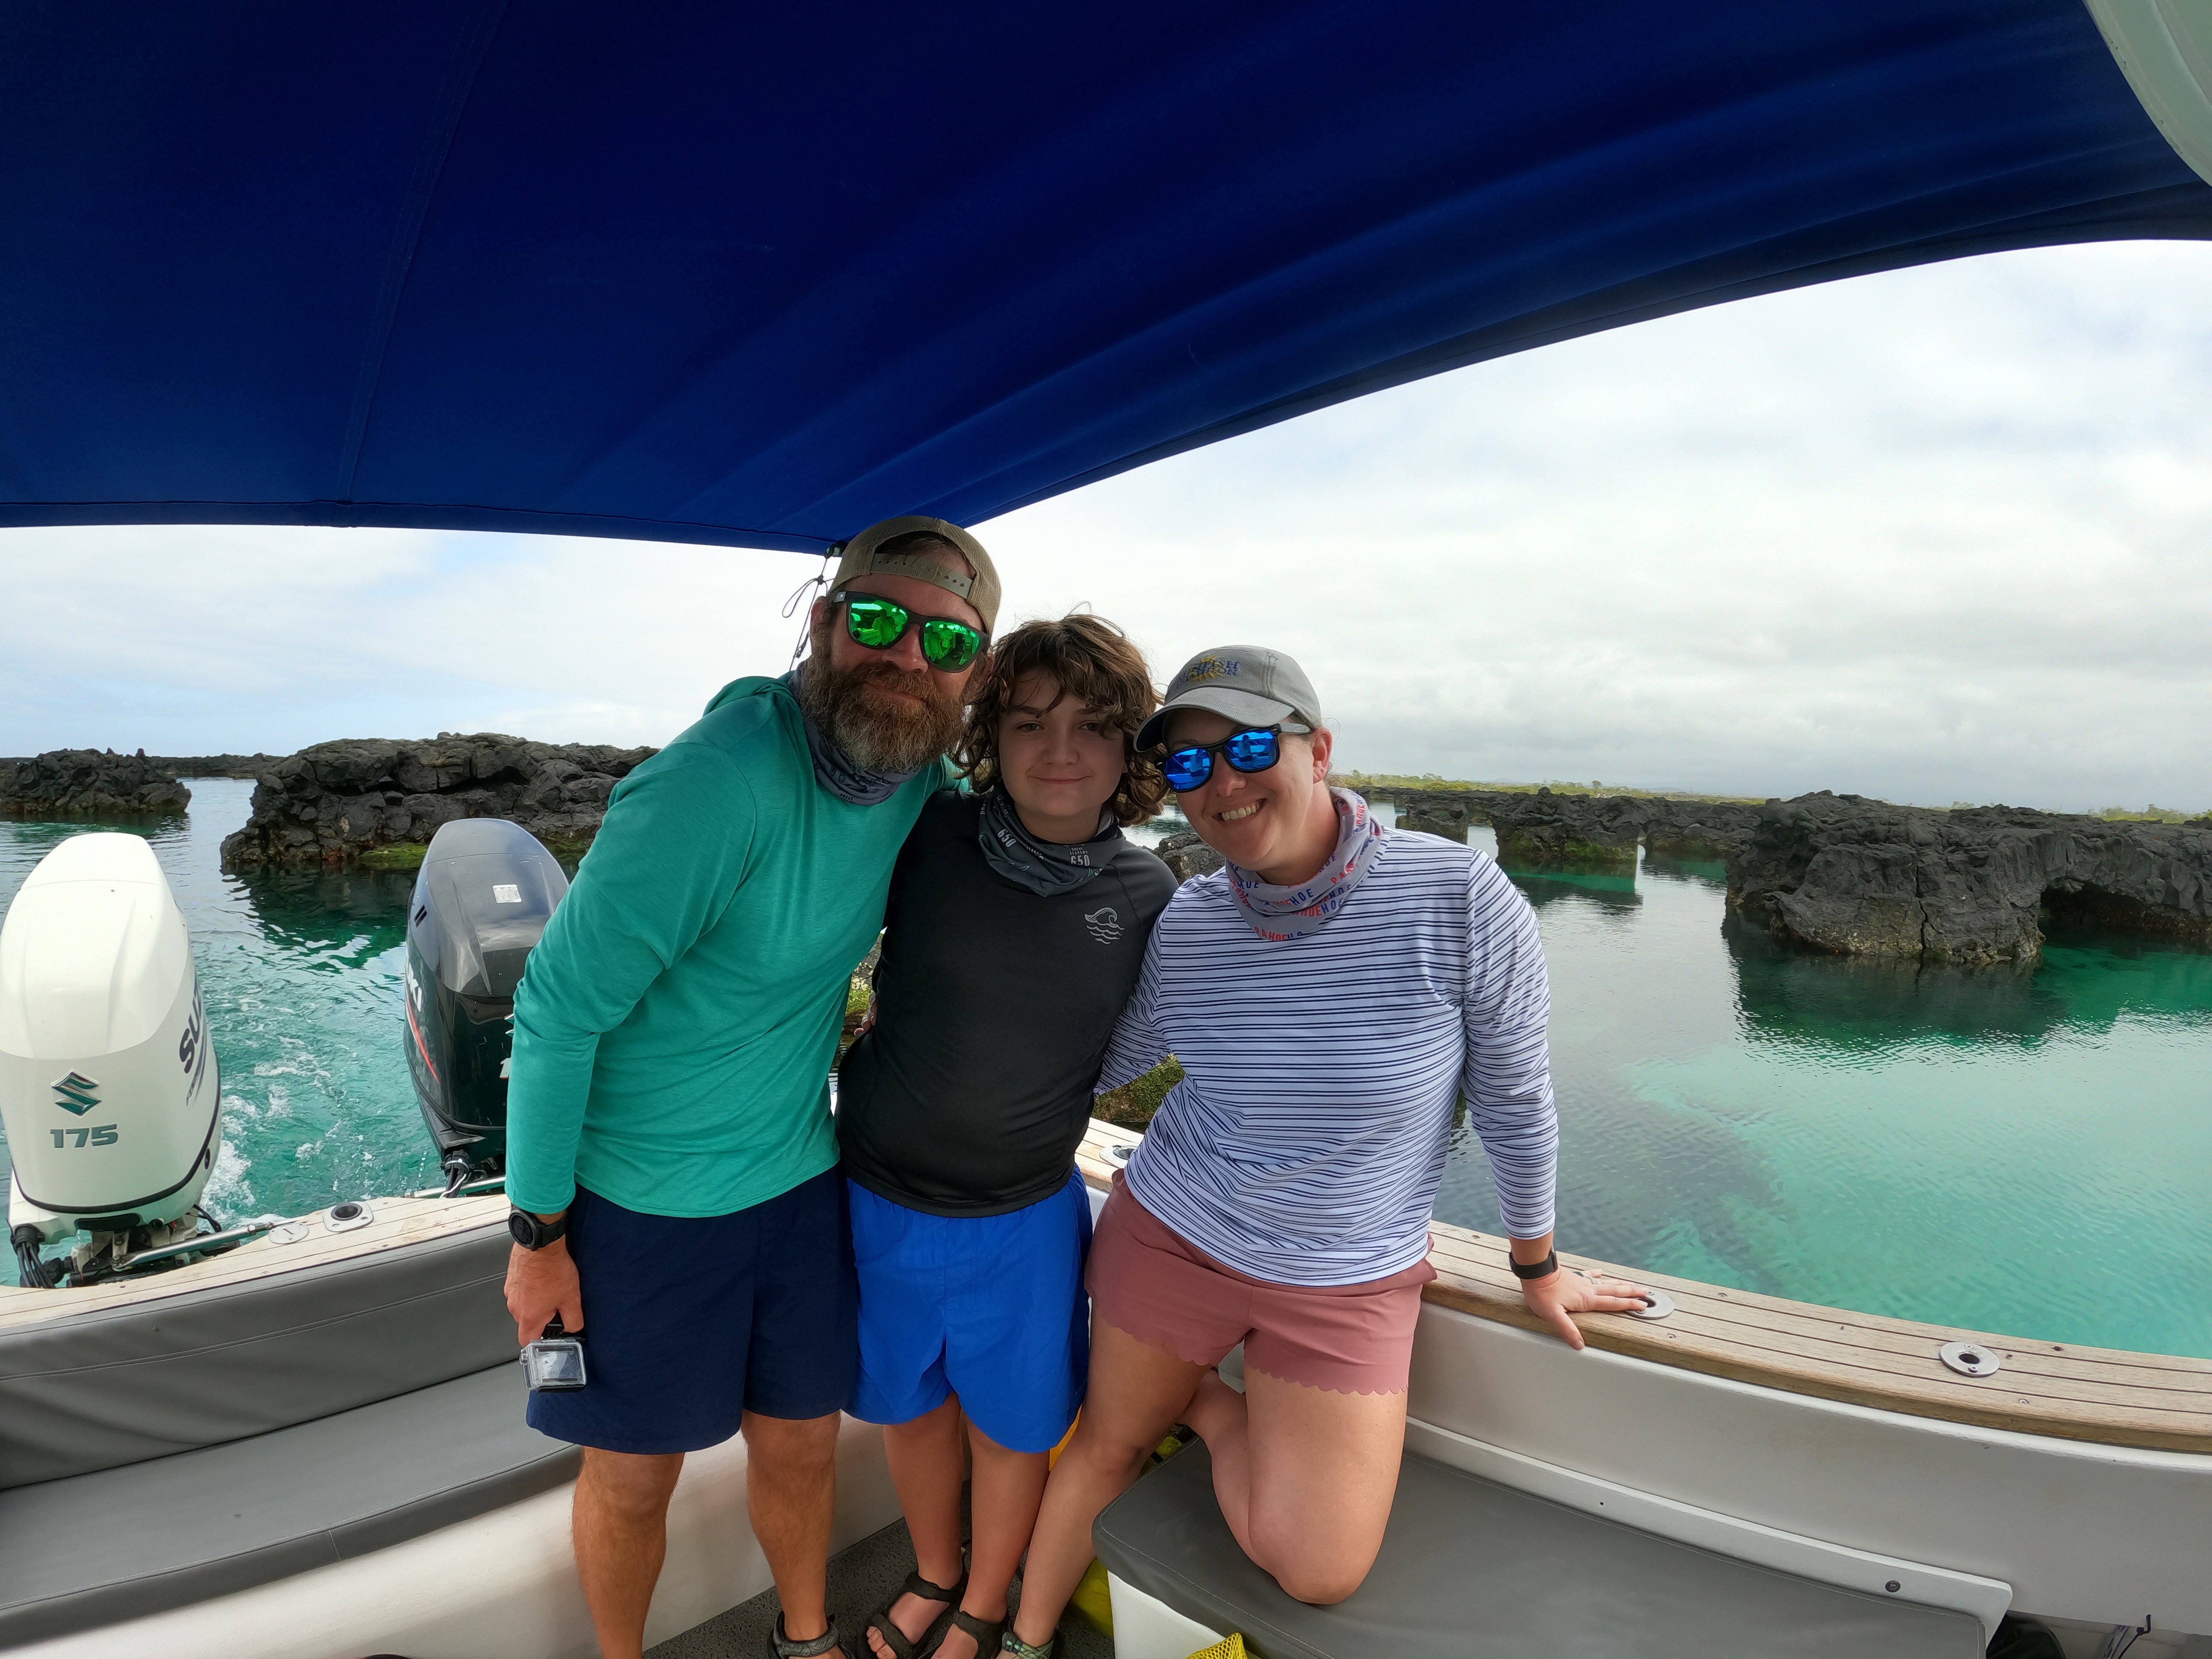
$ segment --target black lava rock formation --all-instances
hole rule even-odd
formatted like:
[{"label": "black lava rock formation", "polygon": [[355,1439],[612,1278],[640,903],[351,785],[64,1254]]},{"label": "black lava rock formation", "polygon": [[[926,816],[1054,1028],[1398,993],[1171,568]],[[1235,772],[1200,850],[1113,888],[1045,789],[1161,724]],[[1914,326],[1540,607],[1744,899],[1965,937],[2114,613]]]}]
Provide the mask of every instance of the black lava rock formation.
[{"label": "black lava rock formation", "polygon": [[1441,836],[1464,843],[1469,825],[1489,821],[1474,792],[1461,790],[1406,790],[1376,791],[1376,799],[1389,800],[1397,809],[1397,828]]},{"label": "black lava rock formation", "polygon": [[1500,862],[1522,866],[1633,870],[1638,842],[1653,855],[1690,860],[1718,860],[1749,841],[1759,809],[1747,805],[1656,797],[1558,794],[1541,787],[1532,793],[1482,792],[1484,808],[1497,833]]},{"label": "black lava rock formation", "polygon": [[1754,832],[1762,808],[1747,804],[1659,799],[1644,801],[1644,843],[1648,853],[1659,857],[1695,861],[1720,860],[1747,844]]},{"label": "black lava rock formation", "polygon": [[1700,860],[1718,860],[1749,839],[1758,809],[1746,805],[1655,797],[1558,794],[1546,787],[1531,792],[1395,789],[1376,793],[1398,807],[1398,826],[1465,842],[1469,824],[1488,823],[1496,829],[1500,862],[1522,867],[1633,870],[1639,842],[1656,856]]},{"label": "black lava rock formation", "polygon": [[1497,836],[1498,861],[1522,866],[1634,870],[1647,803],[1637,798],[1553,794],[1547,787],[1528,793],[1486,793],[1485,809]]},{"label": "black lava rock formation", "polygon": [[251,755],[228,754],[191,757],[150,757],[154,763],[177,777],[256,779],[276,765],[284,757],[258,752]]},{"label": "black lava rock formation", "polygon": [[19,761],[0,770],[0,817],[137,817],[181,812],[190,805],[190,791],[157,761],[149,760],[141,752],[128,756],[89,750],[63,750]]},{"label": "black lava rock formation", "polygon": [[555,745],[501,734],[442,734],[433,741],[341,740],[313,745],[276,763],[258,779],[248,824],[223,841],[221,861],[227,871],[266,866],[415,864],[438,827],[453,819],[495,816],[518,823],[557,854],[580,854],[598,832],[613,785],[656,750],[593,744]]},{"label": "black lava rock formation", "polygon": [[1183,831],[1164,837],[1154,851],[1166,863],[1179,884],[1221,869],[1225,862],[1222,855],[1204,843],[1194,831]]},{"label": "black lava rock formation", "polygon": [[1824,792],[1760,807],[1753,836],[1728,862],[1728,905],[1737,917],[1782,938],[1833,952],[1969,964],[2032,962],[2040,954],[2046,921],[2071,921],[2154,935],[2212,941],[2212,824],[2123,822],[1998,806],[1950,811],[1907,807]]}]

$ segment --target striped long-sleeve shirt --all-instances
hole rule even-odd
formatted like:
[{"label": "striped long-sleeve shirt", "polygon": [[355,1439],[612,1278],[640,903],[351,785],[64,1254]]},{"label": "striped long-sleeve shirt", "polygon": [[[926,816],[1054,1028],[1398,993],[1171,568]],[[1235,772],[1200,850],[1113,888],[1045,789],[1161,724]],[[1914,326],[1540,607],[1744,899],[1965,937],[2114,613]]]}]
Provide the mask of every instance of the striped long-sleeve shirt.
[{"label": "striped long-sleeve shirt", "polygon": [[1285,940],[1261,940],[1239,912],[1221,872],[1184,884],[1152,936],[1139,985],[1119,1023],[1097,1089],[1125,1085],[1172,1051],[1186,1074],[1162,1103],[1127,1171],[1133,1196],[1188,1242],[1237,1270],[1277,1283],[1322,1285],[1361,1283],[1401,1271],[1423,1259],[1459,1093],[1488,1153],[1508,1231],[1526,1238],[1552,1231],[1558,1137],[1547,1054],[1548,986],[1533,909],[1487,856],[1429,835],[1391,830],[1346,905],[1316,933]]}]

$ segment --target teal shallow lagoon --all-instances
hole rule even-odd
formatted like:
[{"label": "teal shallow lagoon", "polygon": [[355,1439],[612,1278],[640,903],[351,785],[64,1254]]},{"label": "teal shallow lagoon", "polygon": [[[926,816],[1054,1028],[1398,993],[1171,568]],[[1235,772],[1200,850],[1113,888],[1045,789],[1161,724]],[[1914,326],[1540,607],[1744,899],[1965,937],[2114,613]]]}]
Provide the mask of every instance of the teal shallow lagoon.
[{"label": "teal shallow lagoon", "polygon": [[[1936,969],[1806,954],[1725,927],[1721,867],[1646,863],[1634,877],[1515,877],[1538,908],[1553,985],[1553,1069],[1562,1121],[1560,1239],[1570,1249],[1652,1270],[1830,1305],[2047,1340],[2212,1358],[2212,953],[2109,934],[2056,935],[2033,972]],[[1437,1206],[1441,1218],[1493,1231],[1498,1224],[1478,1143],[1463,1131]]]},{"label": "teal shallow lagoon", "polygon": [[[1798,954],[1725,930],[1719,866],[1648,863],[1633,877],[1515,877],[1537,908],[1553,977],[1554,1068],[1563,1124],[1560,1241],[1567,1248],[1630,1265],[1804,1300],[2024,1337],[2212,1357],[2212,954],[2107,934],[2057,936],[2033,973],[1941,971]],[[189,819],[146,827],[192,928],[223,1079],[227,1146],[209,1201],[227,1221],[435,1184],[435,1164],[407,1081],[398,991],[409,875],[223,877],[216,866],[220,837],[246,818],[249,781],[197,781]],[[1494,1231],[1498,1223],[1479,1143],[1462,1131],[1438,1201],[1441,1219]],[[86,826],[0,823],[0,905],[55,842]]]},{"label": "teal shallow lagoon", "polygon": [[291,873],[241,878],[220,872],[219,841],[248,815],[252,781],[194,780],[189,817],[144,824],[0,823],[0,907],[6,904],[40,858],[63,838],[89,830],[132,830],[150,840],[190,927],[222,1078],[225,1146],[204,1202],[226,1223],[267,1213],[304,1214],[338,1200],[441,1184],[409,1079],[398,1025],[405,915],[413,876],[394,872]]}]

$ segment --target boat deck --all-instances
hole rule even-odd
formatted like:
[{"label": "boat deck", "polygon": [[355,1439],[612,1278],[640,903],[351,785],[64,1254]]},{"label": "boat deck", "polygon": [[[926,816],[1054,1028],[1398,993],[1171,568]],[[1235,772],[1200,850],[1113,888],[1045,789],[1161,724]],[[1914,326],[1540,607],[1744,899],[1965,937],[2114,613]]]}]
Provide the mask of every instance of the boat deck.
[{"label": "boat deck", "polygon": [[[1587,1340],[1599,1349],[1747,1383],[1912,1416],[2117,1446],[2212,1454],[2212,1360],[2033,1341],[1806,1304],[1621,1267],[1560,1251],[1565,1266],[1626,1278],[1668,1292],[1676,1309],[1664,1322],[1601,1313],[1578,1316]],[[1530,1329],[1545,1328],[1523,1304],[1510,1268],[1508,1240],[1438,1222],[1432,1224],[1431,1261],[1439,1276],[1424,1290],[1425,1300],[1479,1317]],[[1134,1144],[1138,1133],[1095,1120],[1078,1156],[1087,1182],[1103,1188],[1116,1168],[1109,1149]],[[1984,1378],[1954,1373],[1937,1357],[1941,1346],[1962,1340],[1985,1347],[2002,1359],[2002,1370]]]},{"label": "boat deck", "polygon": [[[1904,1414],[2115,1446],[2212,1454],[2212,1360],[2087,1347],[1938,1326],[1808,1304],[1633,1269],[1561,1252],[1566,1266],[1632,1278],[1669,1294],[1676,1310],[1662,1322],[1601,1313],[1580,1319],[1588,1341],[1606,1351],[1752,1384]],[[374,1199],[368,1225],[333,1233],[322,1216],[305,1218],[291,1243],[266,1236],[191,1267],[60,1292],[0,1286],[0,1330],[53,1317],[220,1285],[447,1233],[502,1225],[507,1203],[501,1194],[447,1200],[438,1196]],[[1439,1274],[1423,1294],[1435,1304],[1504,1324],[1538,1329],[1508,1268],[1507,1240],[1436,1222],[1431,1260]],[[1103,1189],[1118,1168],[1110,1149],[1134,1146],[1139,1133],[1094,1119],[1077,1157],[1087,1182]],[[1988,1377],[1958,1375],[1942,1364],[1936,1350],[1953,1340],[1970,1340],[2000,1357],[2002,1369]]]}]

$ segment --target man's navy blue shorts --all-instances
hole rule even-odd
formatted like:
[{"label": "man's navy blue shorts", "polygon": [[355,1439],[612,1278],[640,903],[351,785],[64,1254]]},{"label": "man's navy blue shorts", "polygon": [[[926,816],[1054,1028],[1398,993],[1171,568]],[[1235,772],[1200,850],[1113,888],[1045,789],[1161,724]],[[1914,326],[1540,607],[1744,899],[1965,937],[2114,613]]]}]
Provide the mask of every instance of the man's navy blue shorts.
[{"label": "man's navy blue shorts", "polygon": [[835,1169],[747,1209],[714,1218],[669,1218],[631,1211],[580,1187],[571,1207],[567,1238],[580,1278],[587,1382],[580,1390],[532,1393],[527,1410],[531,1426],[556,1439],[619,1453],[661,1454],[693,1451],[723,1443],[739,1431],[743,1413],[804,1420],[840,1412],[852,1391],[857,1366],[857,1295],[844,1179]]}]

